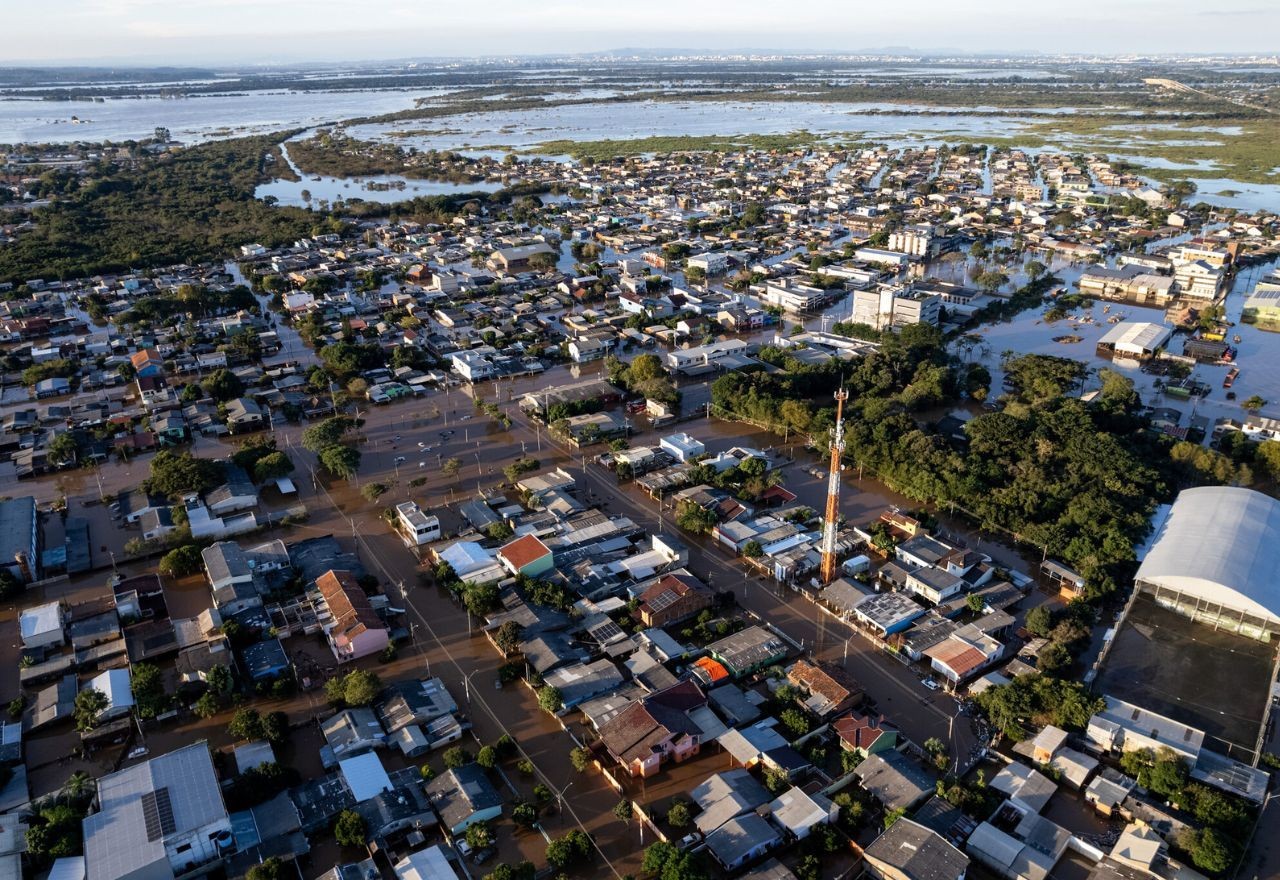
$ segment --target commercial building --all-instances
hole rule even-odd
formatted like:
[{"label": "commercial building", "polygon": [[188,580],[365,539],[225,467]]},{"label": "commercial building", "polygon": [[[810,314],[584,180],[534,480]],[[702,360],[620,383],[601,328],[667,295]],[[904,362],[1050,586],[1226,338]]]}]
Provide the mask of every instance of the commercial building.
[{"label": "commercial building", "polygon": [[29,583],[40,578],[40,532],[35,500],[32,495],[0,501],[0,565],[6,568],[22,583]]},{"label": "commercial building", "polygon": [[1147,322],[1132,322],[1127,321],[1116,323],[1097,343],[1098,354],[1110,354],[1122,357],[1143,360],[1153,357],[1158,351],[1166,346],[1172,335],[1172,328],[1159,324]]},{"label": "commercial building", "polygon": [[97,781],[96,811],[83,820],[86,880],[171,880],[224,857],[232,849],[231,825],[207,745],[203,741],[105,776]]},{"label": "commercial building", "polygon": [[1274,575],[1280,568],[1280,501],[1253,490],[1233,487],[1198,487],[1180,492],[1165,519],[1158,525],[1150,548],[1140,566],[1135,579],[1137,588],[1152,595],[1158,604],[1212,626],[1264,640],[1280,633],[1280,589]]},{"label": "commercial building", "polygon": [[882,285],[875,288],[853,292],[852,322],[868,325],[878,329],[921,323],[937,325],[940,319],[942,299],[938,294],[924,290],[916,290],[896,285]]}]

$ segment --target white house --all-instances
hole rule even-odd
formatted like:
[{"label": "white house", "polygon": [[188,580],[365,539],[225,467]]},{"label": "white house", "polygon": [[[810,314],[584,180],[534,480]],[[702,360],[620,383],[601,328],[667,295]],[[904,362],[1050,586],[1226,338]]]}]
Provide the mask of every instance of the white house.
[{"label": "white house", "polygon": [[686,433],[675,433],[660,439],[659,444],[660,449],[668,454],[678,462],[685,463],[692,461],[706,452],[705,444]]},{"label": "white house", "polygon": [[20,615],[20,631],[23,648],[57,647],[65,643],[64,629],[65,615],[62,605],[58,602],[52,602],[24,610]]}]

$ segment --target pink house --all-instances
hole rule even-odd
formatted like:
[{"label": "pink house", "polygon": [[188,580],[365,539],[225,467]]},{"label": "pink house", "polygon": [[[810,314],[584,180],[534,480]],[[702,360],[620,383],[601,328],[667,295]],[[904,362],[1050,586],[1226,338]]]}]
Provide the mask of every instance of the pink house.
[{"label": "pink house", "polygon": [[599,728],[602,743],[613,757],[631,777],[647,777],[656,774],[664,762],[671,759],[679,762],[700,753],[700,729],[688,714],[706,704],[706,698],[695,682],[685,681],[632,703]]},{"label": "pink house", "polygon": [[331,618],[322,625],[335,658],[340,662],[346,662],[380,652],[390,643],[389,630],[381,618],[374,612],[365,592],[351,572],[330,570],[317,579],[316,584]]}]

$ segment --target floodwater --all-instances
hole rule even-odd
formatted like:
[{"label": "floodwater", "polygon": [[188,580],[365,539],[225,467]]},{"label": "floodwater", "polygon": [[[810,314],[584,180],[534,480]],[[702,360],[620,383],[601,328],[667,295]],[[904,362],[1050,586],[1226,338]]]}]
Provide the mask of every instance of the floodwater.
[{"label": "floodwater", "polygon": [[[997,136],[1021,129],[1027,124],[1012,113],[1006,117],[971,116],[930,113],[930,107],[880,103],[784,102],[722,101],[651,101],[620,104],[581,104],[524,110],[471,113],[433,120],[433,128],[444,132],[395,139],[397,143],[422,149],[457,149],[467,146],[509,146],[527,148],[547,141],[564,139],[577,140],[633,139],[657,136],[726,136],[749,134],[783,134],[802,130],[829,135],[872,139],[901,138],[909,131]],[[361,139],[385,138],[388,131],[404,131],[404,123],[355,127],[348,132]],[[919,111],[920,116],[878,115],[876,111]]]},{"label": "floodwater", "polygon": [[[1086,383],[1086,391],[1100,387],[1096,371],[1105,367],[1132,379],[1145,404],[1179,410],[1188,418],[1192,412],[1210,419],[1210,424],[1221,418],[1241,420],[1248,415],[1239,403],[1256,394],[1269,402],[1261,411],[1261,415],[1280,415],[1280,374],[1272,367],[1280,358],[1280,334],[1238,322],[1244,302],[1259,280],[1280,265],[1278,260],[1245,269],[1236,278],[1224,304],[1228,320],[1236,323],[1229,335],[1240,335],[1235,363],[1241,371],[1231,390],[1236,394],[1236,400],[1227,400],[1221,384],[1229,367],[1199,363],[1193,370],[1192,377],[1209,385],[1212,391],[1204,398],[1187,401],[1167,396],[1153,385],[1158,377],[1142,372],[1137,361],[1113,360],[1096,354],[1096,342],[1114,326],[1107,321],[1116,315],[1127,321],[1163,323],[1163,310],[1099,300],[1090,308],[1073,310],[1067,318],[1048,323],[1043,317],[1051,305],[1025,311],[1010,322],[986,325],[976,331],[983,341],[973,349],[971,360],[985,364],[993,375],[992,394],[1000,394],[1003,375],[999,362],[1004,351],[1067,357],[1085,362],[1093,372]],[[1054,262],[1053,270],[1071,293],[1085,265]],[[1169,343],[1169,351],[1178,355],[1187,336],[1178,333]],[[1078,343],[1054,342],[1054,337],[1080,336]]]},{"label": "floodwater", "polygon": [[178,98],[112,98],[101,102],[0,99],[0,143],[49,143],[119,141],[152,137],[156,126],[168,127],[173,138],[188,143],[297,127],[309,127],[353,117],[412,109],[416,98],[436,97],[449,93],[452,89],[438,89],[297,92],[288,90],[190,96]]},{"label": "floodwater", "polygon": [[351,178],[344,178],[303,174],[289,156],[287,143],[282,146],[282,151],[290,167],[303,179],[296,181],[278,179],[257,187],[254,194],[259,198],[274,197],[280,204],[307,207],[324,202],[360,200],[382,203],[391,203],[423,196],[450,194],[458,192],[492,192],[501,188],[502,184],[495,182],[458,183],[407,178],[399,175],[385,175]]}]

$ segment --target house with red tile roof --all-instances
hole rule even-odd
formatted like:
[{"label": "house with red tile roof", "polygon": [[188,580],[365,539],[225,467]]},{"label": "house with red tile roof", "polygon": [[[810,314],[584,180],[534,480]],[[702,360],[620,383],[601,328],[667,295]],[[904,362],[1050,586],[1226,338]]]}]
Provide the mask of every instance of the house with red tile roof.
[{"label": "house with red tile roof", "polygon": [[863,758],[890,749],[896,748],[898,741],[898,731],[881,716],[877,718],[851,711],[848,715],[835,719],[832,723],[832,728],[839,738],[843,749],[854,753]]},{"label": "house with red tile roof", "polygon": [[711,606],[713,598],[711,591],[692,577],[670,574],[661,578],[639,596],[639,605],[635,613],[647,628],[666,626],[686,619]]},{"label": "house with red tile roof", "polygon": [[657,773],[667,760],[679,762],[699,754],[702,732],[689,713],[706,705],[706,697],[694,681],[685,681],[632,703],[600,727],[601,741],[609,753],[631,777],[648,777]]},{"label": "house with red tile roof", "polygon": [[828,718],[846,711],[860,704],[864,691],[847,671],[837,665],[820,662],[815,664],[801,658],[787,672],[787,681],[807,695],[803,702],[808,709],[820,718]]},{"label": "house with red tile roof", "polygon": [[534,534],[527,534],[511,541],[497,551],[497,561],[514,576],[536,577],[553,569],[553,552]]},{"label": "house with red tile roof", "polygon": [[383,651],[391,641],[388,626],[374,611],[367,595],[350,570],[329,570],[316,579],[315,586],[321,597],[321,625],[335,657],[339,662],[348,662]]}]

